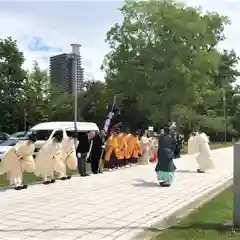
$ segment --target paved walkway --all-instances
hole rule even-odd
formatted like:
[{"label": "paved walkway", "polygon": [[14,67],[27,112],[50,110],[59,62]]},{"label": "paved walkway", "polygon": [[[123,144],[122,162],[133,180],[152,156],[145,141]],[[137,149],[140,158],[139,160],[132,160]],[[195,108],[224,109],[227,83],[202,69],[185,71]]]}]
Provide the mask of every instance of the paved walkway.
[{"label": "paved walkway", "polygon": [[212,173],[200,174],[195,173],[197,166],[194,157],[186,155],[181,159],[176,160],[175,162],[178,169],[174,183],[170,188],[162,188],[157,185],[156,178],[153,165],[143,166],[138,166],[113,172],[107,172],[102,175],[95,175],[87,178],[73,177],[71,180],[63,182],[59,181],[53,185],[46,186],[39,184],[31,186],[25,191],[19,191],[9,190],[0,192],[0,240],[5,239],[9,240],[14,239],[22,240],[45,239],[43,240],[58,239],[72,240],[75,239],[92,240],[105,239],[129,240],[140,233],[145,228],[151,227],[155,223],[194,200],[202,196],[208,192],[232,178],[233,157],[232,148],[226,148],[212,151],[213,157],[217,168]]}]

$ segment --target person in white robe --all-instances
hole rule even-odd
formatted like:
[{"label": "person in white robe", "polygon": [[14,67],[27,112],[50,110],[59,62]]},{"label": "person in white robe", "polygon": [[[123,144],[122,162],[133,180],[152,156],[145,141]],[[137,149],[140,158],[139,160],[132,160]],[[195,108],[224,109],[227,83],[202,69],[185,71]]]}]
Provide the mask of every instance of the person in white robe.
[{"label": "person in white robe", "polygon": [[194,154],[199,153],[199,148],[197,140],[197,136],[200,134],[198,132],[194,132],[190,134],[188,141],[188,154],[190,155]]},{"label": "person in white robe", "polygon": [[149,139],[147,135],[148,135],[147,131],[146,130],[144,134],[140,139],[140,147],[141,155],[140,162],[143,164],[149,164],[150,156],[150,143]]},{"label": "person in white robe", "polygon": [[35,163],[33,157],[34,152],[35,148],[36,137],[35,134],[32,134],[28,136],[28,140],[22,141],[20,141],[8,151],[5,154],[2,161],[2,166],[3,170],[2,173],[7,173],[7,177],[11,186],[14,186],[15,190],[19,190],[26,189],[28,186],[25,184],[23,184],[23,173],[26,172],[34,172],[35,170]]},{"label": "person in white robe", "polygon": [[64,167],[64,165],[62,159],[62,153],[63,155],[62,147],[63,133],[61,132],[56,132],[54,137],[46,142],[37,154],[35,159],[36,169],[35,174],[43,179],[43,185],[47,185],[51,183],[55,183],[55,180],[54,173],[60,173]]},{"label": "person in white robe", "polygon": [[62,147],[62,159],[63,163],[62,165],[62,169],[60,169],[59,176],[60,180],[72,179],[70,175],[67,176],[67,168],[71,170],[76,170],[77,168],[77,161],[75,143],[75,138],[77,138],[76,134],[73,132],[69,132],[68,136],[64,137]]},{"label": "person in white robe", "polygon": [[199,131],[199,134],[196,135],[196,140],[198,145],[199,153],[197,157],[196,156],[196,160],[199,166],[199,170],[198,168],[197,171],[199,173],[205,173],[205,171],[209,170],[214,169],[214,164],[212,160],[211,154],[211,150],[209,144],[209,137],[203,132]]}]

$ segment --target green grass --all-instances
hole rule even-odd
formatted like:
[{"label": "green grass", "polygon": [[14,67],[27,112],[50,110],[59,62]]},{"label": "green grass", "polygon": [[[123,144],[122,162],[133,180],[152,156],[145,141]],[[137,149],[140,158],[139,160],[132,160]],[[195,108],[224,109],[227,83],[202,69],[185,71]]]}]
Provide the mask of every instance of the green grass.
[{"label": "green grass", "polygon": [[187,217],[181,220],[179,224],[174,226],[169,229],[164,231],[156,237],[151,240],[229,240],[240,240],[240,233],[232,230],[223,226],[227,223],[232,219],[233,203],[233,197],[232,188],[229,188],[217,196],[212,200],[191,214]]},{"label": "green grass", "polygon": [[[215,149],[228,147],[233,146],[233,143],[231,142],[227,142],[226,144],[224,143],[210,143],[210,145],[211,149]],[[182,154],[187,154],[187,144],[185,144],[181,151]]]},{"label": "green grass", "polygon": [[[24,183],[28,184],[34,182],[42,180],[38,177],[37,177],[32,173],[24,173],[23,180],[24,178]],[[214,149],[219,148],[228,147],[232,145],[232,143],[226,143],[228,144],[220,143],[213,143],[212,145],[211,143],[211,148]],[[5,173],[4,175],[0,175],[0,187],[8,186],[8,181]],[[184,147],[181,152],[184,154],[185,153],[187,153],[187,146],[184,146]],[[68,174],[72,175],[78,173],[77,171],[69,171]],[[87,170],[90,171],[90,164],[87,164]]]}]

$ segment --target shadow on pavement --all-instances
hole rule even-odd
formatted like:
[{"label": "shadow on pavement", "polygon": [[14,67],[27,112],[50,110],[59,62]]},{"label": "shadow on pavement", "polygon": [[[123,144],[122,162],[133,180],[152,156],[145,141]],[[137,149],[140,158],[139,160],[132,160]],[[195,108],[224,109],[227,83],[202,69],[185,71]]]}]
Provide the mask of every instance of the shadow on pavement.
[{"label": "shadow on pavement", "polygon": [[133,183],[132,186],[137,187],[155,187],[159,188],[159,184],[158,186],[157,182],[151,182],[140,179],[136,179],[136,182],[138,183]]},{"label": "shadow on pavement", "polygon": [[37,228],[30,228],[22,229],[24,228],[19,229],[15,228],[7,229],[0,229],[0,233],[3,232],[9,232],[7,233],[14,232],[22,232],[26,231],[33,232],[38,232],[40,231],[45,232],[52,231],[56,232],[65,231],[82,231],[107,230],[117,230],[115,231],[122,230],[133,230],[140,229],[144,231],[148,230],[149,231],[158,233],[160,229],[148,227],[136,227],[126,226],[124,227],[119,228],[115,227],[100,227],[84,228],[78,227],[80,228],[48,228],[50,229],[43,228],[45,229]]},{"label": "shadow on pavement", "polygon": [[177,173],[195,173],[196,175],[197,171],[187,170],[186,170],[176,170]]},{"label": "shadow on pavement", "polygon": [[[17,191],[13,189],[15,188],[14,187],[6,186],[0,186],[0,192],[4,192],[9,190],[12,191]],[[34,181],[36,182],[27,183],[28,186],[41,185],[42,183],[42,181]]]}]

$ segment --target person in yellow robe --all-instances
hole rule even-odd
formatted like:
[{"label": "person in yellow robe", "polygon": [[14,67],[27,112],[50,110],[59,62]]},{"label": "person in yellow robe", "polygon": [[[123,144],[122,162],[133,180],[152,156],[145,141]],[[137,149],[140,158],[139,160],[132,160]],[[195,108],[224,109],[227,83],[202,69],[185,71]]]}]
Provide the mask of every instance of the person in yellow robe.
[{"label": "person in yellow robe", "polygon": [[136,137],[132,134],[128,134],[126,139],[127,143],[126,158],[127,162],[131,165],[132,165],[134,161],[133,158],[133,153],[136,141]]},{"label": "person in yellow robe", "polygon": [[118,148],[117,153],[116,151],[117,163],[117,167],[121,167],[120,168],[124,167],[125,163],[125,157],[126,147],[127,145],[125,137],[127,135],[123,132],[119,132],[116,137],[117,138]]},{"label": "person in yellow robe", "polygon": [[105,161],[105,167],[110,170],[114,169],[115,168],[117,164],[116,163],[116,156],[118,153],[118,145],[116,132],[111,132],[111,133],[107,140],[105,148],[106,148],[104,159]]},{"label": "person in yellow robe", "polygon": [[75,143],[75,138],[77,137],[75,132],[70,132],[67,134],[69,135],[64,137],[62,147],[62,160],[63,162],[61,171],[59,172],[59,176],[60,180],[64,180],[71,179],[71,177],[69,174],[68,177],[66,171],[67,169],[67,168],[71,170],[76,170],[77,168],[77,161]]},{"label": "person in yellow robe", "polygon": [[139,135],[138,137],[137,133],[134,135],[133,135],[135,138],[133,151],[132,158],[132,163],[135,164],[138,162],[138,158],[140,157],[140,144]]},{"label": "person in yellow robe", "polygon": [[2,161],[3,167],[3,173],[6,172],[7,174],[8,179],[10,183],[10,186],[14,186],[15,190],[19,190],[26,189],[28,186],[25,184],[23,184],[23,173],[26,172],[34,172],[35,168],[35,163],[33,157],[34,152],[35,148],[36,136],[35,134],[32,134],[28,136],[28,140],[19,142],[8,151],[5,154]]},{"label": "person in yellow robe", "polygon": [[62,153],[63,155],[62,147],[63,133],[61,132],[56,132],[54,137],[46,142],[37,154],[35,160],[36,165],[36,169],[35,174],[43,179],[43,185],[47,185],[51,183],[55,183],[54,173],[60,173],[62,170],[64,166],[62,159]]}]

